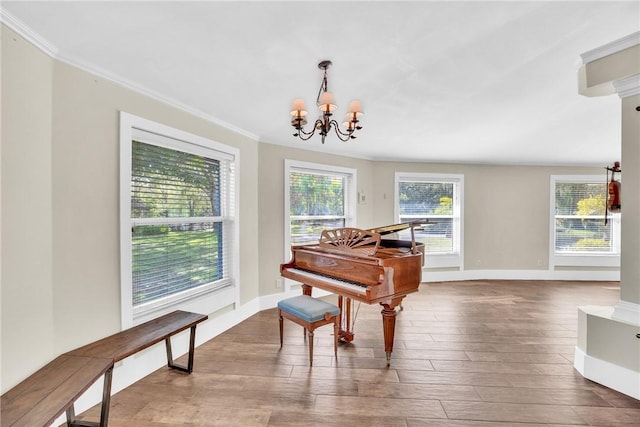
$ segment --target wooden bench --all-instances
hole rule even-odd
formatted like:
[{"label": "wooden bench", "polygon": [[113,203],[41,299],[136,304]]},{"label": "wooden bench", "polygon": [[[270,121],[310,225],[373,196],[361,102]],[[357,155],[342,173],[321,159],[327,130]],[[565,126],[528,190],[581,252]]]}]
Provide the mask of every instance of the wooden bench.
[{"label": "wooden bench", "polygon": [[334,305],[307,295],[301,295],[279,301],[277,305],[279,317],[280,341],[281,349],[283,345],[283,319],[286,318],[304,327],[305,331],[305,336],[308,331],[309,343],[309,361],[311,367],[313,362],[313,352],[314,330],[322,325],[333,324],[334,328],[334,353],[337,358],[337,350],[339,330],[340,312],[340,308]]},{"label": "wooden bench", "polygon": [[[180,311],[173,312],[102,339],[67,353],[69,355],[91,357],[104,357],[111,358],[117,362],[157,343],[165,341],[169,368],[176,369],[190,374],[193,368],[195,337],[195,333],[197,324],[206,320],[208,316],[200,314]],[[172,353],[170,337],[189,328],[191,329],[190,334],[189,354],[187,366],[181,366],[174,363]]]},{"label": "wooden bench", "polygon": [[[182,311],[175,311],[170,313],[63,354],[1,396],[0,417],[0,426],[48,426],[66,410],[67,425],[75,427],[87,426],[106,427],[108,422],[112,375],[114,363],[162,341],[165,341],[168,367],[191,374],[193,368],[196,325],[206,320],[209,316]],[[102,374],[105,378],[104,382],[101,414],[99,422],[76,420],[74,403]],[[186,366],[176,364],[173,359],[171,341],[171,336],[186,330],[190,328],[190,336],[188,361]]]},{"label": "wooden bench", "polygon": [[[73,408],[74,401],[104,374],[105,377],[104,390],[110,390],[112,372],[114,363],[114,359],[61,355],[0,397],[0,422],[2,426],[22,426],[27,427],[48,426],[67,410]],[[81,425],[74,423],[75,417],[68,419],[68,425]],[[107,406],[103,405],[102,412],[108,411],[108,399]]]}]

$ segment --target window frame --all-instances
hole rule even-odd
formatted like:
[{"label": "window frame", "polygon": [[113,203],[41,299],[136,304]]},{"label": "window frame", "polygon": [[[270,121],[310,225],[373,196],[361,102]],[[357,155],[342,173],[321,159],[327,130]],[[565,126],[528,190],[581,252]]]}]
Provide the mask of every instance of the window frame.
[{"label": "window frame", "polygon": [[[291,225],[292,217],[290,214],[290,204],[291,200],[290,187],[290,172],[313,173],[332,176],[340,176],[346,179],[344,191],[344,210],[345,227],[352,227],[355,223],[357,191],[357,169],[286,159],[285,158],[284,177],[284,259],[286,263],[291,259]],[[289,291],[295,282],[289,279],[285,279],[285,289]]]},{"label": "window frame", "polygon": [[[566,252],[557,252],[555,247],[556,233],[555,197],[557,183],[569,183],[602,184],[603,192],[607,185],[603,180],[603,176],[590,174],[588,175],[550,175],[549,242],[549,265],[552,270],[556,267],[593,267],[620,268],[620,237],[621,213],[610,214],[609,221],[611,221],[613,245],[617,252],[610,253]],[[604,221],[604,213],[602,218]]]},{"label": "window frame", "polygon": [[[124,112],[120,112],[120,239],[121,289],[121,322],[123,328],[134,326],[177,309],[208,314],[239,301],[239,266],[239,247],[238,204],[239,150],[212,140],[186,132]],[[153,140],[141,141],[146,143],[232,163],[233,170],[225,188],[221,188],[221,220],[224,236],[230,236],[223,239],[224,252],[230,259],[225,260],[226,276],[218,283],[214,282],[183,291],[170,297],[154,303],[145,304],[144,308],[134,307],[132,299],[133,289],[132,266],[133,262],[132,239],[132,228],[142,222],[156,223],[155,219],[140,220],[131,216],[132,145],[137,136],[144,134]],[[165,222],[174,222],[173,218],[167,218]]]},{"label": "window frame", "polygon": [[[424,269],[449,268],[457,268],[462,270],[464,265],[464,174],[459,174],[416,172],[396,172],[394,182],[394,217],[396,222],[400,222],[400,212],[399,187],[401,182],[411,181],[415,182],[438,183],[449,183],[454,185],[454,201],[453,199],[454,212],[451,216],[454,230],[453,247],[452,252],[444,253],[425,253]],[[429,217],[426,215],[422,216],[422,218]]]}]

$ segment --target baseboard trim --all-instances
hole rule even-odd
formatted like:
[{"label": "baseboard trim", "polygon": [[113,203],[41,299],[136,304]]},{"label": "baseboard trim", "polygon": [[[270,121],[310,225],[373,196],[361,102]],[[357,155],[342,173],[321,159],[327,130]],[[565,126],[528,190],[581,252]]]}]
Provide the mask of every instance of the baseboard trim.
[{"label": "baseboard trim", "polygon": [[636,372],[631,370],[591,356],[583,352],[580,348],[576,347],[574,358],[574,367],[583,377],[634,398],[640,400],[640,372]]},{"label": "baseboard trim", "polygon": [[620,281],[620,271],[563,270],[469,270],[447,271],[437,271],[423,270],[422,279],[423,282],[457,281],[470,280],[565,280],[588,281]]}]

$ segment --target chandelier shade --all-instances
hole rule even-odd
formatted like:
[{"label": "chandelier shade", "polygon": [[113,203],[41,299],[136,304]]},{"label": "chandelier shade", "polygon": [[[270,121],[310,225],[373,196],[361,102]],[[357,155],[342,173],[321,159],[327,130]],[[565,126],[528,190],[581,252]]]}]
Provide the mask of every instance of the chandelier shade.
[{"label": "chandelier shade", "polygon": [[303,100],[301,99],[296,99],[295,101],[294,99],[292,106],[292,111],[289,113],[293,116],[302,116],[300,117],[306,116],[308,112],[307,113],[306,108]]},{"label": "chandelier shade", "polygon": [[290,113],[292,117],[291,124],[296,130],[293,134],[294,137],[298,137],[303,140],[308,140],[318,131],[321,137],[322,144],[324,144],[326,136],[333,130],[341,141],[346,141],[357,138],[354,134],[356,130],[363,129],[359,124],[359,118],[364,114],[363,111],[361,101],[357,100],[350,101],[348,112],[343,121],[344,129],[341,129],[337,121],[332,118],[333,112],[337,109],[337,105],[334,96],[332,92],[328,91],[327,70],[333,63],[330,61],[327,60],[319,62],[318,66],[324,73],[316,101],[316,104],[320,111],[321,115],[314,123],[312,129],[308,131],[303,128],[308,122],[306,118],[307,112],[303,99],[296,99],[293,101]]}]

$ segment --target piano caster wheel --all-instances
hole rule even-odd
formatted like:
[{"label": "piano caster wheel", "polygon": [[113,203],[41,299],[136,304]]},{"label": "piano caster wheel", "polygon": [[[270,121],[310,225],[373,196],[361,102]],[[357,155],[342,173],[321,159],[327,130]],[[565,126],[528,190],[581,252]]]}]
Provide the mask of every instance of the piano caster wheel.
[{"label": "piano caster wheel", "polygon": [[391,353],[389,352],[387,352],[386,357],[387,361],[386,366],[389,367],[390,367],[391,355]]}]

